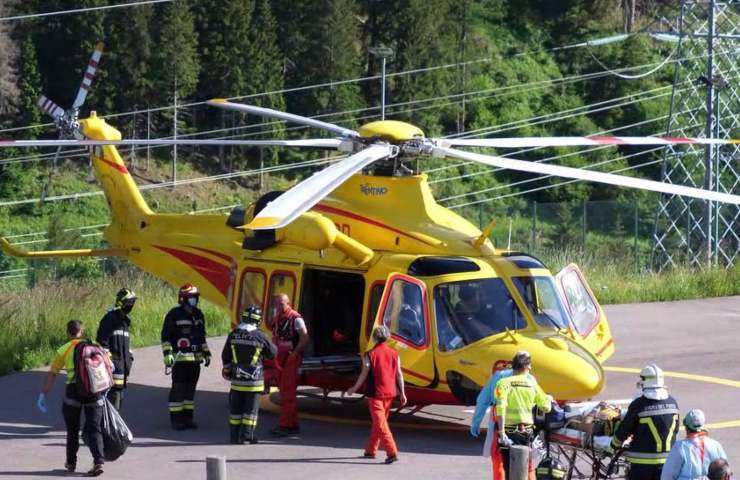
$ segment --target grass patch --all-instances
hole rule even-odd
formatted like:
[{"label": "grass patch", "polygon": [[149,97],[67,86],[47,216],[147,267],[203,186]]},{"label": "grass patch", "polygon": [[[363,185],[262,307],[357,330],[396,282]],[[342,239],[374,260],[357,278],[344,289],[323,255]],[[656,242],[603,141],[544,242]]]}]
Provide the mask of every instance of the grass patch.
[{"label": "grass patch", "polygon": [[[57,348],[66,341],[65,325],[71,319],[83,320],[86,336],[94,339],[100,319],[112,304],[116,293],[123,286],[133,289],[139,298],[132,313],[131,338],[133,348],[159,343],[162,323],[165,313],[176,304],[177,290],[148,274],[134,271],[122,271],[115,275],[89,281],[57,281],[40,283],[32,289],[20,290],[4,293],[0,305],[0,375],[37,367],[50,363]],[[219,335],[227,332],[230,324],[229,316],[226,312],[204,301],[201,305],[206,319],[208,335]]]},{"label": "grass patch", "polygon": [[726,268],[722,267],[702,268],[681,266],[658,273],[644,269],[636,271],[633,257],[629,255],[620,256],[608,255],[604,252],[583,252],[579,250],[551,250],[543,253],[540,257],[554,274],[569,263],[576,263],[582,271],[597,298],[601,304],[612,304],[668,301],[740,295],[740,271],[737,267]]}]

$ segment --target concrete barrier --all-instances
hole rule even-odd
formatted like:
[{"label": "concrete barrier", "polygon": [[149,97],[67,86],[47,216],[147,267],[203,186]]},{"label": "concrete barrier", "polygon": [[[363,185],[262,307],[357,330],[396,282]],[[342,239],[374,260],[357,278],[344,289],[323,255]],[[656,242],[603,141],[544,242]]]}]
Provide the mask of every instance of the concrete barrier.
[{"label": "concrete barrier", "polygon": [[226,456],[211,455],[206,458],[206,475],[207,480],[227,480],[226,460]]},{"label": "concrete barrier", "polygon": [[522,445],[513,445],[510,447],[509,460],[509,473],[508,480],[527,480],[528,476],[528,469],[530,449],[526,446]]}]

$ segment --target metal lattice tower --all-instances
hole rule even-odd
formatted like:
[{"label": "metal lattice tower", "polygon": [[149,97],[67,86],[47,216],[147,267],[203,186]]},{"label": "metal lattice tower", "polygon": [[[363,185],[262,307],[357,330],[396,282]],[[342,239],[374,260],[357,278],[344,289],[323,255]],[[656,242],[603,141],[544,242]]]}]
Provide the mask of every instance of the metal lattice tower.
[{"label": "metal lattice tower", "polygon": [[[667,135],[680,137],[737,138],[740,133],[740,0],[682,0],[678,27],[679,41]],[[654,236],[653,266],[659,270],[682,264],[701,266],[713,264],[732,266],[740,255],[740,206],[698,200],[672,195],[662,195],[657,211]],[[662,182],[686,185],[737,194],[740,189],[740,145],[706,146],[686,146],[666,147],[662,171]]]}]

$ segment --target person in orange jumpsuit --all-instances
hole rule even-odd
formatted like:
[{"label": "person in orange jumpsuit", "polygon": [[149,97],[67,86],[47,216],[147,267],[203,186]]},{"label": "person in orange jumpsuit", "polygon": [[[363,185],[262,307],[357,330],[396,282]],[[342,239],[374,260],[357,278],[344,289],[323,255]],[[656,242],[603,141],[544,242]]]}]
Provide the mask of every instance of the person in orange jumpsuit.
[{"label": "person in orange jumpsuit", "polygon": [[296,435],[299,431],[296,391],[297,391],[298,371],[303,358],[303,352],[309,340],[308,334],[305,322],[299,313],[291,308],[289,297],[285,294],[279,294],[278,299],[277,312],[272,321],[273,342],[277,345],[278,351],[276,361],[280,371],[279,386],[281,398],[281,411],[278,426],[271,431],[272,435],[283,436]]},{"label": "person in orange jumpsuit", "polygon": [[390,464],[398,461],[397,448],[388,423],[388,418],[393,399],[399,394],[400,405],[404,406],[407,402],[399,357],[397,352],[386,345],[386,341],[390,336],[390,331],[385,325],[374,328],[373,335],[376,345],[365,355],[361,372],[355,384],[344,393],[351,395],[355,393],[366,383],[365,393],[372,422],[371,433],[363,455],[366,458],[374,458],[379,447],[383,448],[386,452],[385,464]]}]

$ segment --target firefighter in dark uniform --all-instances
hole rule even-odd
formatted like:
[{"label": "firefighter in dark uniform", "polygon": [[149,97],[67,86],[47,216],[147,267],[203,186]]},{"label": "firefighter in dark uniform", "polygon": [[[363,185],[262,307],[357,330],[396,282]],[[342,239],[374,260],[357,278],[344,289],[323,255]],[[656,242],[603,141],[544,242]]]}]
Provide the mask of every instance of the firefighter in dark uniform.
[{"label": "firefighter in dark uniform", "polygon": [[241,317],[241,324],[231,332],[227,338],[221,355],[223,364],[222,377],[231,382],[229,401],[230,415],[229,419],[230,433],[230,443],[237,445],[248,441],[252,445],[259,442],[255,434],[257,424],[260,396],[264,389],[264,382],[262,358],[274,359],[278,349],[259,328],[262,317],[262,309],[256,305],[252,305],[245,310]]},{"label": "firefighter in dark uniform", "polygon": [[127,379],[130,373],[133,361],[133,356],[130,351],[129,329],[131,322],[129,315],[137,299],[135,294],[131,289],[123,288],[116,295],[114,307],[106,313],[100,322],[97,333],[96,341],[109,352],[114,368],[113,376],[114,385],[109,391],[107,397],[117,410],[121,410],[124,389],[127,385]]},{"label": "firefighter in dark uniform", "polygon": [[642,391],[642,395],[632,401],[625,416],[618,426],[613,436],[611,446],[616,449],[622,447],[625,441],[632,435],[632,440],[625,455],[630,465],[628,480],[660,480],[662,470],[672,446],[676,439],[680,427],[679,420],[679,410],[676,400],[670,396],[664,384],[664,376],[662,370],[652,363],[643,368],[640,373],[641,380],[638,384]]},{"label": "firefighter in dark uniform", "polygon": [[170,310],[165,317],[161,335],[161,339],[165,368],[171,368],[172,384],[169,396],[169,410],[172,427],[176,430],[193,429],[198,427],[193,421],[195,392],[200,373],[200,363],[203,362],[207,368],[210,364],[211,356],[206,340],[205,320],[202,311],[197,308],[199,297],[198,289],[191,284],[184,284],[179,291],[179,305]]}]

